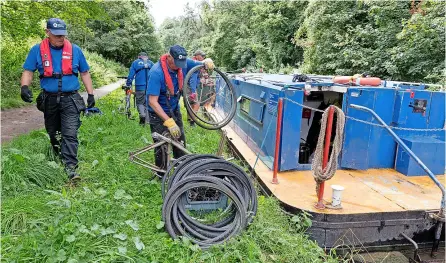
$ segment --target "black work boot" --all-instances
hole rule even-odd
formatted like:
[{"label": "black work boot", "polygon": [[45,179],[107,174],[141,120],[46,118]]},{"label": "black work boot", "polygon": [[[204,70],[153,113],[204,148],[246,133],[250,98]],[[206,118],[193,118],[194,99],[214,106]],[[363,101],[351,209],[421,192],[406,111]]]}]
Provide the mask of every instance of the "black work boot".
[{"label": "black work boot", "polygon": [[145,117],[140,117],[140,119],[139,124],[143,126],[145,125],[146,119]]},{"label": "black work boot", "polygon": [[75,182],[79,181],[81,179],[80,175],[76,172],[76,168],[74,167],[66,167],[65,170],[67,174],[70,181]]}]

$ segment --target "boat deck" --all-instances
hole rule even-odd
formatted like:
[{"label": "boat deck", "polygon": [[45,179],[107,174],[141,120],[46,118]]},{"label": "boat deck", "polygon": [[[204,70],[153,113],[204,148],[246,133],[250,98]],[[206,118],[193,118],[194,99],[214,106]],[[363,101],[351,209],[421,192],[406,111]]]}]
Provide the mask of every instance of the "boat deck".
[{"label": "boat deck", "polygon": [[[316,185],[311,171],[301,171],[279,172],[278,177],[279,184],[272,184],[272,171],[259,159],[255,168],[255,173],[269,191],[285,205],[307,211],[328,214],[353,214],[370,213],[438,210],[440,207],[441,191],[428,176],[407,177],[392,169],[370,169],[366,171],[352,170],[338,170],[333,178],[325,183],[324,200],[331,202],[331,185],[340,185],[346,188],[342,194],[342,209],[334,210],[330,209],[318,210],[314,206],[317,200]],[[250,166],[253,167],[256,159],[256,153],[251,150],[246,142],[236,134],[232,128],[227,126],[223,129],[227,132],[227,137]],[[442,183],[445,179],[445,175],[436,176]]]}]

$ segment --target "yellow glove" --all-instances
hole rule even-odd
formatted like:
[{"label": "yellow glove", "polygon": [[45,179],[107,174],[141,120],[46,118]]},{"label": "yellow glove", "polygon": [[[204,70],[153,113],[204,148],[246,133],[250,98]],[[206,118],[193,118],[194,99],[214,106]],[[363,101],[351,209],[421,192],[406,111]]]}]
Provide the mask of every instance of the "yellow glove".
[{"label": "yellow glove", "polygon": [[167,127],[170,133],[173,137],[179,139],[181,135],[181,131],[179,127],[175,122],[173,118],[169,118],[162,124],[166,127]]},{"label": "yellow glove", "polygon": [[202,61],[204,64],[206,69],[211,70],[213,70],[215,66],[213,61],[211,60],[213,59],[207,58]]}]

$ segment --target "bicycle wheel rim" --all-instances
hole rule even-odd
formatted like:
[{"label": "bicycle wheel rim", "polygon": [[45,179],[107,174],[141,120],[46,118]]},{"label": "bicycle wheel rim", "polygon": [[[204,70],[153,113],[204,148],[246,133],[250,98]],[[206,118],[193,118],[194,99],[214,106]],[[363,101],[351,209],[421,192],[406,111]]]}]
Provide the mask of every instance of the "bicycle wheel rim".
[{"label": "bicycle wheel rim", "polygon": [[[184,83],[186,88],[186,92],[183,91],[183,99],[185,107],[189,115],[195,123],[201,127],[206,129],[213,130],[219,129],[225,126],[232,120],[235,115],[237,106],[235,90],[232,84],[224,73],[217,68],[213,69],[222,79],[224,83],[223,90],[225,87],[229,90],[231,107],[228,114],[221,120],[217,122],[211,122],[204,118],[200,116],[194,111],[190,102],[188,98],[188,92],[191,92],[188,83],[193,74],[202,69],[205,65],[198,65],[190,70],[186,76]],[[218,96],[215,87],[215,101]],[[210,118],[212,119],[211,113],[208,113]]]}]

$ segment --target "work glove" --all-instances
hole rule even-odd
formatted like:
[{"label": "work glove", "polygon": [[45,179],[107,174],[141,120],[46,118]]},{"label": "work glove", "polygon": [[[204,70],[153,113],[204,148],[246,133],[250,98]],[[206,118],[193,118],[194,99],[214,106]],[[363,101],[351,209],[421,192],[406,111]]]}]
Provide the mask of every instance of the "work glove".
[{"label": "work glove", "polygon": [[170,133],[173,137],[177,139],[180,138],[181,134],[181,131],[179,127],[175,122],[173,118],[169,118],[162,124],[166,127],[167,127]]},{"label": "work glove", "polygon": [[95,106],[95,99],[93,94],[88,94],[87,104],[87,108],[91,108]]},{"label": "work glove", "polygon": [[24,102],[26,102],[31,103],[33,100],[33,94],[32,92],[27,85],[23,85],[21,88],[21,97]]},{"label": "work glove", "polygon": [[202,61],[205,66],[205,68],[212,71],[213,70],[215,66],[213,61],[211,60],[213,59],[207,58]]}]

